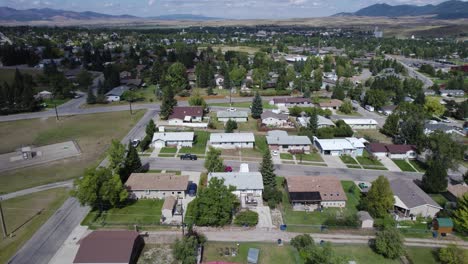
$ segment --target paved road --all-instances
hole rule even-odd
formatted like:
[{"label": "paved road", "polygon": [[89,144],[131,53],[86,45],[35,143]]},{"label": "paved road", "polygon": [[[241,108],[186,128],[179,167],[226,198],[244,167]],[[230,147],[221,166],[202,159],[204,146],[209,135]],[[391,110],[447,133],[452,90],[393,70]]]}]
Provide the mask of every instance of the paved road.
[{"label": "paved road", "polygon": [[386,55],[384,56],[388,59],[395,59],[403,65],[407,70],[409,76],[413,78],[418,79],[422,81],[424,85],[423,87],[425,88],[429,88],[433,85],[433,81],[429,78],[423,74],[419,72],[414,68],[409,65],[412,64],[412,59],[406,58],[402,56],[392,55]]},{"label": "paved road", "polygon": [[29,194],[47,190],[56,188],[65,187],[69,188],[73,187],[73,180],[70,180],[66,181],[58,182],[40,186],[38,186],[31,188],[22,190],[15,192],[2,195],[0,195],[0,200],[6,200],[10,199]]}]

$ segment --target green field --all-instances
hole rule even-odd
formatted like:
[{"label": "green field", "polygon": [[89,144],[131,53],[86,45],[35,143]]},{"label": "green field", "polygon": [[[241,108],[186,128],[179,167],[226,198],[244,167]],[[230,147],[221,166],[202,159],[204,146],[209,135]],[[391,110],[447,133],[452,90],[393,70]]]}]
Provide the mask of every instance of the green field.
[{"label": "green field", "polygon": [[360,164],[364,166],[368,165],[373,166],[383,166],[383,164],[379,161],[376,159],[372,159],[370,154],[365,150],[363,152],[363,156],[356,157],[356,158]]},{"label": "green field", "polygon": [[403,160],[398,160],[394,159],[392,160],[402,171],[411,172],[415,172],[415,171],[407,161]]},{"label": "green field", "polygon": [[210,133],[205,131],[195,131],[195,141],[192,148],[186,147],[182,147],[179,152],[180,153],[184,153],[201,154],[205,154],[206,146],[210,136]]},{"label": "green field", "polygon": [[406,250],[407,254],[405,255],[415,264],[435,264],[440,263],[437,261],[436,252],[437,254],[437,249],[430,248],[414,247],[407,247]]},{"label": "green field", "polygon": [[424,173],[426,169],[426,164],[423,163],[417,160],[409,160],[409,161],[413,166],[414,168],[420,172]]},{"label": "green field", "polygon": [[389,137],[383,134],[377,129],[369,129],[367,130],[357,130],[354,136],[357,137],[363,137],[367,139],[372,139],[382,143],[386,143],[390,144],[392,143],[392,139]]},{"label": "green field", "polygon": [[161,210],[164,200],[152,199],[142,199],[134,201],[129,200],[126,205],[120,208],[113,208],[104,212],[100,216],[98,211],[94,210],[89,213],[82,222],[82,225],[86,225],[96,227],[121,226],[133,226],[134,224],[143,225],[160,225]]},{"label": "green field", "polygon": [[140,110],[131,115],[126,111],[107,113],[61,117],[60,121],[56,121],[55,117],[7,122],[0,122],[0,138],[6,139],[0,146],[0,153],[10,152],[24,145],[32,145],[39,146],[73,140],[77,142],[82,152],[80,156],[46,164],[7,172],[0,173],[0,193],[5,193],[53,182],[75,178],[81,176],[85,168],[98,165],[103,158],[104,154],[112,139],[122,139],[127,133],[141,118],[144,114],[144,110]]},{"label": "green field", "polygon": [[23,196],[3,201],[2,200],[2,205],[8,234],[13,233],[13,236],[5,239],[0,235],[0,263],[6,263],[21,246],[29,240],[34,234],[63,203],[67,199],[69,190],[65,188],[57,188]]},{"label": "green field", "polygon": [[296,158],[299,162],[301,160],[301,156],[303,161],[310,161],[319,162],[323,162],[323,160],[320,154],[318,153],[310,153],[308,154],[296,154]]},{"label": "green field", "polygon": [[162,149],[161,147],[160,153],[167,154],[175,154],[177,152],[177,148],[173,147],[163,147]]},{"label": "green field", "polygon": [[356,160],[352,157],[348,155],[341,155],[340,158],[343,162],[343,163],[348,164],[356,164],[356,165],[358,164]]},{"label": "green field", "polygon": [[333,245],[334,252],[339,256],[343,257],[347,261],[355,261],[360,264],[397,264],[402,263],[397,259],[395,260],[387,259],[380,255],[374,252],[369,246],[363,245]]}]

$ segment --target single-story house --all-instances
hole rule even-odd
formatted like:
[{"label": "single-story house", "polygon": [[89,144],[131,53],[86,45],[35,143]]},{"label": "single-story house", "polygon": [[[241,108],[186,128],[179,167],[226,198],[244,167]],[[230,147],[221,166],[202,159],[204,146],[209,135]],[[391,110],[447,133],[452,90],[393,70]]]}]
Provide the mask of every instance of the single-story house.
[{"label": "single-story house", "polygon": [[332,110],[336,110],[341,106],[343,102],[340,100],[336,99],[332,99],[328,102],[321,102],[318,104],[321,109],[325,110],[327,109]]},{"label": "single-story house", "polygon": [[447,193],[449,194],[448,199],[454,202],[457,202],[457,200],[462,198],[464,194],[468,193],[468,185],[463,182],[464,183],[454,184],[449,183],[447,189]]},{"label": "single-story house", "polygon": [[465,95],[464,91],[462,90],[441,90],[440,93],[441,96],[452,96],[461,97]]},{"label": "single-story house", "polygon": [[438,130],[443,132],[447,134],[451,134],[455,132],[456,132],[456,130],[453,126],[449,126],[445,124],[439,123],[432,123],[426,122],[424,126],[424,133],[427,135],[433,133],[433,132]]},{"label": "single-story house", "polygon": [[340,181],[337,177],[333,176],[295,176],[293,177],[286,177],[286,189],[289,195],[290,201],[293,206],[302,206],[304,205],[309,206],[311,205],[323,208],[328,207],[335,207],[344,208],[346,205],[347,198]]},{"label": "single-story house", "polygon": [[417,157],[416,146],[412,145],[399,145],[391,144],[375,143],[371,143],[367,145],[367,150],[375,156],[382,157],[386,156],[392,159],[414,159]]},{"label": "single-story house", "polygon": [[447,234],[454,232],[453,231],[454,224],[451,218],[437,218],[433,220],[432,225],[433,230],[436,231],[439,235],[444,234],[444,235]]},{"label": "single-story house", "polygon": [[[329,119],[325,117],[318,115],[317,118],[318,118],[317,121],[318,128],[329,127],[334,127],[335,125],[332,120]],[[300,126],[305,127],[307,127],[310,120],[310,117],[302,116],[303,117],[298,117],[297,120]]]},{"label": "single-story house", "polygon": [[121,101],[121,97],[123,94],[125,92],[130,90],[130,87],[122,85],[117,87],[116,87],[111,90],[105,94],[106,98],[106,101],[111,102],[116,102]]},{"label": "single-story house", "polygon": [[262,124],[265,124],[266,126],[273,127],[284,127],[289,125],[289,117],[287,114],[275,113],[271,111],[264,111],[261,115]]},{"label": "single-story house", "polygon": [[100,264],[108,263],[119,264],[133,264],[137,263],[138,258],[144,246],[144,241],[137,231],[117,230],[102,230],[98,231],[94,231],[79,241],[79,249],[73,261],[74,264],[83,264],[87,263]]},{"label": "single-story house", "polygon": [[218,111],[217,113],[217,117],[218,121],[222,122],[226,122],[231,119],[239,123],[240,122],[247,122],[248,120],[248,112],[244,111]]},{"label": "single-story house", "polygon": [[286,98],[273,98],[269,103],[270,105],[283,106],[289,107],[300,106],[312,106],[312,103],[310,99],[309,98],[295,97],[290,97]]},{"label": "single-story house", "polygon": [[254,196],[261,197],[264,189],[262,173],[258,172],[222,172],[218,173],[208,173],[208,182],[213,178],[224,179],[224,184],[227,186],[234,186],[236,190],[232,192],[238,197],[241,198],[250,194]]},{"label": "single-story house", "polygon": [[342,119],[343,121],[353,129],[376,129],[378,124],[376,120],[372,119]]},{"label": "single-story house", "polygon": [[380,109],[383,114],[387,116],[391,115],[395,110],[398,107],[395,105],[390,105],[388,106],[384,106],[380,108],[382,109]]},{"label": "single-story house", "polygon": [[374,222],[374,220],[367,211],[359,211],[357,214],[359,218],[359,220],[361,224],[361,228],[373,228]]},{"label": "single-story house", "polygon": [[192,147],[194,139],[194,132],[156,132],[153,136],[151,143],[152,147],[160,148],[168,146],[173,146]]},{"label": "single-story house", "polygon": [[319,139],[314,136],[314,143],[317,148],[321,154],[326,155],[338,156],[345,155],[358,156],[362,156],[365,146],[361,140],[357,138],[347,138],[325,139]]},{"label": "single-story house", "polygon": [[135,199],[146,198],[159,199],[163,199],[167,197],[185,197],[189,182],[189,176],[161,173],[132,173],[126,182],[125,185],[130,194],[130,198]]},{"label": "single-story house", "polygon": [[217,148],[227,149],[244,148],[253,148],[255,143],[255,138],[253,133],[210,133],[210,139],[209,143],[212,147]]},{"label": "single-story house", "polygon": [[278,130],[268,131],[266,138],[268,145],[270,150],[276,150],[282,152],[297,150],[301,150],[305,152],[310,152],[310,148],[312,144],[310,139],[306,136],[289,136],[287,132]]},{"label": "single-story house", "polygon": [[395,202],[394,207],[396,213],[398,217],[410,217],[411,215],[416,216],[429,217],[433,218],[443,208],[438,204],[427,194],[411,180],[401,179],[403,178],[399,178],[390,181],[390,186],[394,195]]},{"label": "single-story house", "polygon": [[173,112],[172,113],[168,118],[169,125],[175,125],[185,123],[198,122],[202,122],[204,113],[203,107],[199,106],[177,107],[177,106],[173,108]]},{"label": "single-story house", "polygon": [[177,203],[177,199],[175,197],[171,196],[164,198],[164,202],[161,210],[162,214],[162,217],[166,219],[170,218],[174,215],[174,211]]},{"label": "single-story house", "polygon": [[36,94],[35,98],[38,99],[51,99],[53,97],[53,93],[45,90],[43,91],[42,91]]}]

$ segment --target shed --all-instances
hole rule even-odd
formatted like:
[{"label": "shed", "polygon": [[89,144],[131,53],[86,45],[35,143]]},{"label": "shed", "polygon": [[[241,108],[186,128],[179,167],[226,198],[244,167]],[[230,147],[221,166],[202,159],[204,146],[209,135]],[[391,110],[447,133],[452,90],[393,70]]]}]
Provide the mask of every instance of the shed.
[{"label": "shed", "polygon": [[437,218],[433,220],[433,229],[439,233],[437,234],[447,234],[452,232],[453,230],[453,222],[451,218]]},{"label": "shed", "polygon": [[357,214],[361,223],[361,228],[373,228],[374,220],[367,211],[359,211],[358,214]]},{"label": "shed", "polygon": [[255,248],[249,248],[247,259],[248,263],[251,264],[256,264],[258,263],[259,255],[260,250]]}]

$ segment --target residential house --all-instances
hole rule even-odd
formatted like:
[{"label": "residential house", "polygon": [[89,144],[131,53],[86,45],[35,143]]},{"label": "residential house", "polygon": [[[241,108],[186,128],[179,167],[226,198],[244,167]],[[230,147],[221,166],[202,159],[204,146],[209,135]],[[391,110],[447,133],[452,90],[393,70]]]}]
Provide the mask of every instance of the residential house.
[{"label": "residential house", "polygon": [[332,99],[328,102],[321,102],[318,104],[321,109],[326,110],[326,109],[331,110],[337,110],[341,106],[343,102],[340,100],[336,99]]},{"label": "residential house", "polygon": [[342,119],[343,121],[353,129],[376,129],[378,124],[376,120],[372,119]]},{"label": "residential house", "polygon": [[404,219],[413,216],[431,217],[432,218],[443,208],[438,204],[427,194],[411,180],[401,179],[403,178],[398,178],[390,181],[390,186],[394,195],[395,202],[394,207],[397,219],[403,218]]},{"label": "residential house", "polygon": [[295,97],[289,97],[287,98],[276,98],[272,99],[269,103],[271,105],[281,106],[290,107],[299,106],[304,107],[308,107],[312,106],[312,103],[310,99],[309,98]]},{"label": "residential house", "polygon": [[132,173],[129,177],[125,184],[127,189],[130,194],[130,198],[135,199],[147,198],[156,199],[163,199],[169,197],[179,197],[184,198],[186,194],[189,182],[189,176],[161,173]]},{"label": "residential house", "polygon": [[247,197],[247,196],[262,197],[263,192],[264,188],[262,174],[259,172],[227,172],[213,173],[213,172],[208,174],[208,182],[213,178],[223,179],[226,186],[235,186],[234,194],[241,199]]},{"label": "residential house", "polygon": [[287,132],[278,130],[268,131],[266,138],[268,145],[270,150],[276,150],[281,152],[296,151],[309,152],[312,144],[310,139],[306,136],[289,136]]},{"label": "residential house", "polygon": [[217,117],[218,121],[222,122],[226,122],[231,119],[239,123],[248,121],[248,112],[244,111],[218,111],[217,113]]},{"label": "residential house", "polygon": [[[335,125],[332,120],[329,119],[325,117],[318,115],[317,118],[318,116],[317,122],[318,128],[329,127],[334,127]],[[297,120],[300,126],[305,127],[307,127],[309,123],[310,119],[310,117],[302,116],[303,117],[298,117]]]},{"label": "residential house", "polygon": [[320,208],[333,207],[344,208],[346,205],[347,198],[340,181],[336,176],[292,176],[290,177],[286,177],[286,190],[288,193],[290,201],[295,210],[303,210],[309,208]]},{"label": "residential house", "polygon": [[374,220],[367,211],[359,211],[357,214],[359,218],[359,220],[361,224],[361,228],[373,228],[374,222]]},{"label": "residential house", "polygon": [[429,134],[433,133],[435,131],[441,131],[447,134],[457,133],[455,132],[457,132],[455,128],[455,127],[440,123],[434,123],[426,122],[424,126],[424,134],[428,135]]},{"label": "residential house", "polygon": [[217,87],[222,88],[222,87],[224,83],[224,78],[223,76],[219,74],[215,74],[215,82]]},{"label": "residential house", "polygon": [[217,148],[225,149],[248,148],[253,148],[255,143],[255,138],[253,133],[211,133],[209,143],[212,147]]},{"label": "residential house", "polygon": [[317,148],[321,154],[326,155],[338,156],[345,155],[358,156],[362,156],[365,146],[361,140],[357,138],[347,138],[325,139],[319,139],[314,136],[314,143]]},{"label": "residential house", "polygon": [[261,115],[262,124],[264,124],[269,127],[291,127],[289,120],[289,116],[287,114],[275,113],[271,111],[264,111]]},{"label": "residential house", "polygon": [[121,84],[124,85],[132,87],[137,88],[141,86],[142,86],[143,80],[141,79],[124,79],[126,80],[121,80]]},{"label": "residential house", "polygon": [[38,99],[52,99],[53,97],[53,93],[45,90],[43,91],[42,91],[36,94],[35,98]]},{"label": "residential house", "polygon": [[156,132],[153,136],[151,143],[152,146],[156,148],[160,148],[168,146],[192,147],[194,139],[194,132]]},{"label": "residential house", "polygon": [[202,122],[204,113],[203,107],[199,106],[179,107],[177,106],[173,108],[173,112],[172,113],[168,118],[169,125],[176,125],[186,123],[198,122]]},{"label": "residential house", "polygon": [[464,183],[453,184],[449,183],[447,189],[448,197],[450,201],[455,202],[456,202],[464,196],[464,194],[468,193],[468,185],[463,182]]},{"label": "residential house", "polygon": [[385,115],[388,116],[392,114],[395,110],[398,107],[395,105],[388,105],[390,106],[385,106],[381,107],[380,112]]},{"label": "residential house", "polygon": [[466,93],[462,90],[441,90],[440,93],[441,97],[442,96],[448,97],[446,96],[453,97],[463,97],[465,94]]},{"label": "residential house", "polygon": [[106,98],[106,101],[111,102],[116,102],[121,101],[123,93],[130,90],[130,87],[122,85],[117,87],[116,87],[111,90],[105,94]]},{"label": "residential house", "polygon": [[79,248],[73,261],[74,264],[83,264],[87,263],[100,264],[108,263],[119,264],[133,264],[137,263],[139,255],[144,246],[144,241],[137,231],[117,230],[100,230],[98,231],[93,231],[88,235],[79,241]]},{"label": "residential house", "polygon": [[375,156],[378,157],[382,157],[386,156],[392,159],[413,159],[417,158],[416,146],[412,145],[399,145],[391,144],[375,143],[371,143],[367,145],[367,150]]}]

